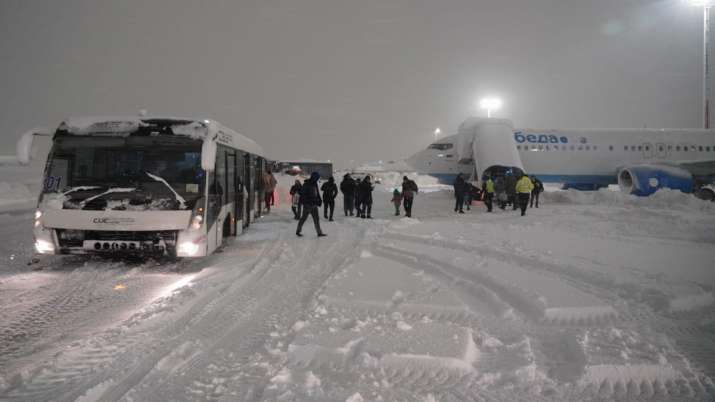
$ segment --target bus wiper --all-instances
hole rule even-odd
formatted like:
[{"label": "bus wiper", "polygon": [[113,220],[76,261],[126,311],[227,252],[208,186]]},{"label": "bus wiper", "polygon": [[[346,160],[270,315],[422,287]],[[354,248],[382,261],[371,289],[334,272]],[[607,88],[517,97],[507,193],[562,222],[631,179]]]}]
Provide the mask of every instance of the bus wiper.
[{"label": "bus wiper", "polygon": [[79,209],[83,209],[86,204],[96,199],[108,194],[113,193],[117,193],[132,192],[136,191],[136,188],[128,188],[116,187],[112,187],[101,193],[97,195],[88,198],[79,203]]},{"label": "bus wiper", "polygon": [[152,174],[146,171],[144,173],[152,179],[158,182],[160,182],[164,184],[174,195],[176,199],[179,203],[180,205],[180,209],[186,209],[186,203],[185,199],[174,190],[172,186],[168,184],[168,182],[164,179],[158,176]]},{"label": "bus wiper", "polygon": [[104,187],[101,186],[80,186],[72,188],[62,193],[63,197],[71,193],[78,191],[85,191],[99,189]]}]

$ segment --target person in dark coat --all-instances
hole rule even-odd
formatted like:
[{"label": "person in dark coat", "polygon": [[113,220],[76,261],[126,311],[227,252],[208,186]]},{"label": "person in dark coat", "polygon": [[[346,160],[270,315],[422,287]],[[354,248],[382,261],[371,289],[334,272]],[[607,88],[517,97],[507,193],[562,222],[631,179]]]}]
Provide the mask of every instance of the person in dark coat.
[{"label": "person in dark coat", "polygon": [[338,190],[333,177],[332,176],[321,186],[321,190],[323,193],[324,218],[330,221],[334,221],[333,216],[335,205],[335,199],[338,194]]},{"label": "person in dark coat", "polygon": [[465,196],[466,188],[466,183],[460,172],[455,179],[453,183],[455,199],[456,199],[455,204],[454,212],[457,212],[462,214],[464,213],[463,208]]},{"label": "person in dark coat", "polygon": [[534,187],[531,193],[530,203],[530,207],[534,207],[534,203],[537,209],[539,206],[539,195],[544,191],[544,187],[542,182],[537,178],[535,176],[531,176],[531,180]]},{"label": "person in dark coat", "polygon": [[353,216],[354,205],[355,199],[356,185],[355,181],[349,174],[345,174],[341,183],[340,184],[340,190],[343,194],[344,206],[344,210],[345,216]]},{"label": "person in dark coat", "polygon": [[302,186],[299,180],[295,180],[295,184],[291,187],[289,192],[291,196],[291,208],[294,214],[294,219],[299,220],[301,216],[300,194]]},{"label": "person in dark coat", "polygon": [[297,226],[296,235],[300,237],[302,236],[301,231],[304,223],[309,215],[312,216],[318,237],[327,236],[322,231],[320,225],[318,208],[322,205],[322,201],[318,186],[318,181],[320,177],[319,173],[313,172],[310,178],[303,183],[300,194],[300,202],[303,209],[302,214]]},{"label": "person in dark coat", "polygon": [[511,205],[515,211],[518,207],[518,204],[516,198],[516,185],[517,179],[511,172],[507,172],[507,175],[505,179],[505,187],[507,198],[506,205]]},{"label": "person in dark coat", "polygon": [[497,201],[497,204],[500,209],[504,210],[506,206],[506,202],[508,198],[506,192],[506,184],[504,176],[497,176],[494,182],[495,193]]},{"label": "person in dark coat", "polygon": [[360,185],[362,181],[358,178],[359,179],[355,179],[355,193],[354,198],[356,213],[355,217],[360,217],[363,209],[362,200],[360,190]]},{"label": "person in dark coat", "polygon": [[412,213],[412,209],[414,198],[418,191],[417,184],[412,180],[408,179],[408,177],[404,175],[402,186],[403,204],[405,211],[407,217],[411,217]]},{"label": "person in dark coat", "polygon": [[372,196],[372,192],[374,188],[370,180],[370,176],[368,175],[360,182],[358,190],[361,203],[360,218],[366,218],[371,219],[371,209],[373,201]]}]

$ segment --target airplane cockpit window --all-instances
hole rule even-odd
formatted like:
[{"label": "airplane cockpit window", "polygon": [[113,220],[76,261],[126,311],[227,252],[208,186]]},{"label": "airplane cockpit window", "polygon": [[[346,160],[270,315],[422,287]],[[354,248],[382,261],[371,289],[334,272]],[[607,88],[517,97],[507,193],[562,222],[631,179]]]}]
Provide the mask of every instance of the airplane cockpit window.
[{"label": "airplane cockpit window", "polygon": [[429,149],[446,150],[453,148],[453,144],[449,143],[436,143],[432,144],[428,147]]}]

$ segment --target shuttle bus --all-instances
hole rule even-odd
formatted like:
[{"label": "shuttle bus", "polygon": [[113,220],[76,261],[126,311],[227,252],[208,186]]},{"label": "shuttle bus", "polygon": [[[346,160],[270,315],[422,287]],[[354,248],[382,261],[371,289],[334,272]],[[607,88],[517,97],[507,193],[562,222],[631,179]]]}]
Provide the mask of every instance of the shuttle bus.
[{"label": "shuttle bus", "polygon": [[120,254],[148,256],[195,257],[210,255],[227,237],[239,235],[261,212],[262,175],[266,168],[266,159],[260,146],[252,140],[211,120],[158,117],[67,118],[55,131],[38,129],[25,133],[18,142],[18,161],[27,163],[31,157],[33,138],[39,135],[52,136],[52,146],[47,159],[42,190],[38,201],[34,225],[35,249],[39,254]]}]

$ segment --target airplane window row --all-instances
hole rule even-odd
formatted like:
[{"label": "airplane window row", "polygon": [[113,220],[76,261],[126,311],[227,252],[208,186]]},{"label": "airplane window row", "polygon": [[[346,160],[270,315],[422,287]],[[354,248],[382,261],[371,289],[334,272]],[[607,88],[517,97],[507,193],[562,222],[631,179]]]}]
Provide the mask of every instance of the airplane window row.
[{"label": "airplane window row", "polygon": [[[517,145],[517,150],[530,151],[570,150],[587,151],[593,150],[594,151],[598,149],[598,145],[537,145]],[[703,152],[715,152],[715,146],[709,146],[667,145],[667,149],[669,151],[675,150],[677,152],[681,151],[686,152],[692,152],[696,151]],[[624,151],[643,151],[650,152],[652,147],[653,151],[664,152],[666,149],[665,145],[660,145],[653,147],[649,145],[624,145]],[[613,152],[614,146],[609,144],[608,150]],[[444,156],[440,154],[439,157]]]},{"label": "airplane window row", "polygon": [[[715,152],[715,146],[708,146],[680,145],[667,145],[667,150],[670,151],[675,150],[676,152],[680,151],[687,152],[696,152],[694,151],[703,152]],[[636,146],[634,145],[624,145],[624,151],[650,151],[651,146],[645,145]],[[666,145],[658,145],[652,149],[663,153],[666,149]],[[613,146],[609,146],[609,150],[613,151]]]},{"label": "airplane window row", "polygon": [[594,151],[599,148],[595,145],[577,145],[579,146],[571,145],[533,145],[517,145],[517,150],[532,151],[541,151],[560,150],[565,151],[569,150],[574,151],[589,151],[593,150]]}]

